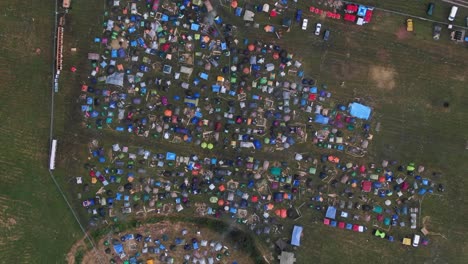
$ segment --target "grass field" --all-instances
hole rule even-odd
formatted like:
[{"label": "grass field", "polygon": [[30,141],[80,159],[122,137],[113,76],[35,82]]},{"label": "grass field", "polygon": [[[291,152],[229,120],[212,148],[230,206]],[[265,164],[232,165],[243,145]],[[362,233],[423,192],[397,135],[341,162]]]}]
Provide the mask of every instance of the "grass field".
[{"label": "grass field", "polygon": [[[429,196],[424,199],[422,216],[430,216],[429,229],[446,237],[430,236],[432,246],[412,250],[366,235],[357,235],[326,227],[313,221],[318,215],[310,211],[305,212],[301,222],[306,228],[302,246],[297,252],[297,263],[339,263],[346,259],[350,263],[364,262],[459,263],[468,258],[468,250],[465,234],[468,230],[464,216],[468,209],[462,203],[468,197],[463,188],[467,186],[466,173],[468,116],[466,78],[468,71],[466,45],[448,42],[448,33],[444,31],[440,42],[433,41],[431,35],[431,23],[415,20],[415,34],[405,34],[404,28],[405,17],[377,12],[372,23],[362,27],[310,16],[309,29],[305,35],[297,25],[278,42],[293,51],[304,61],[307,74],[332,87],[335,96],[342,99],[360,97],[375,108],[375,120],[381,122],[381,131],[375,133],[371,151],[373,160],[388,159],[422,162],[429,171],[436,170],[443,174],[439,181],[447,184],[447,191],[441,196]],[[78,228],[47,174],[49,106],[52,48],[53,4],[15,0],[0,2],[0,40],[0,80],[3,101],[0,112],[3,122],[0,132],[0,168],[2,172],[0,180],[0,255],[5,262],[60,263],[73,242],[79,238]],[[60,141],[58,171],[59,179],[66,190],[69,182],[82,167],[81,157],[90,138],[100,135],[81,128],[79,112],[75,104],[81,80],[85,79],[89,66],[85,60],[86,52],[95,50],[91,39],[101,31],[103,3],[98,1],[82,0],[73,5],[72,14],[67,17],[65,39],[65,70],[74,65],[79,69],[76,75],[64,70],[57,100],[55,133]],[[425,17],[425,4],[430,1],[367,1],[384,8]],[[312,34],[313,24],[318,21],[333,32],[327,44]],[[434,19],[444,21],[450,5],[436,0]],[[244,35],[253,38],[273,38],[274,35],[246,29]],[[456,24],[463,25],[467,9],[460,9]],[[445,101],[451,103],[449,108],[441,107]],[[71,199],[78,202],[75,194],[69,193]],[[79,50],[74,53],[69,51],[72,46]],[[40,55],[36,53],[36,47],[41,49]]]},{"label": "grass field", "polygon": [[[51,77],[52,43],[54,21],[53,16],[54,9],[53,2],[46,4],[35,1],[21,1],[1,1],[0,6],[0,37],[2,44],[0,48],[0,79],[2,103],[0,107],[0,116],[2,120],[0,131],[0,206],[0,254],[2,263],[63,263],[66,252],[75,240],[79,238],[77,226],[49,176],[48,171],[50,89]],[[35,52],[38,47],[41,51]]]}]

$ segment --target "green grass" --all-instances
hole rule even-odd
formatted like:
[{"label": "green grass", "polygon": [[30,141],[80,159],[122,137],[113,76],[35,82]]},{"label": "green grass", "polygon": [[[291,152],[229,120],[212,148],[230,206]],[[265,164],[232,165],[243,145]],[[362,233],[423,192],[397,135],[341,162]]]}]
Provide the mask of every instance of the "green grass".
[{"label": "green grass", "polygon": [[[1,11],[0,22],[0,38],[2,42],[0,49],[0,75],[2,103],[0,113],[2,124],[0,131],[0,143],[2,147],[0,153],[0,242],[1,246],[0,253],[3,262],[14,263],[64,263],[64,256],[71,245],[79,236],[78,228],[63,200],[58,193],[48,173],[50,88],[52,72],[51,65],[52,59],[53,15],[54,9],[53,2],[46,4],[35,1],[1,1],[0,6]],[[41,53],[37,56],[35,48],[41,48]]]}]

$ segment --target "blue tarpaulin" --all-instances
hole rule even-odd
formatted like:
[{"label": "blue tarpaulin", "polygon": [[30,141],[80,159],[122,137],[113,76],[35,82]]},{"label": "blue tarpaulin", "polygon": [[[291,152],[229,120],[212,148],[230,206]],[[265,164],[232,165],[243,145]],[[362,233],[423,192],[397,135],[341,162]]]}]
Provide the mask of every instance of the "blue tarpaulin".
[{"label": "blue tarpaulin", "polygon": [[336,208],[332,206],[330,206],[328,208],[327,207],[326,218],[335,219],[336,217]]},{"label": "blue tarpaulin", "polygon": [[304,227],[295,225],[292,234],[291,241],[291,245],[296,246],[300,246],[300,241],[302,233],[303,228]]},{"label": "blue tarpaulin", "polygon": [[367,120],[370,118],[371,112],[371,108],[367,106],[357,103],[352,103],[349,108],[350,114],[355,117],[358,118]]}]

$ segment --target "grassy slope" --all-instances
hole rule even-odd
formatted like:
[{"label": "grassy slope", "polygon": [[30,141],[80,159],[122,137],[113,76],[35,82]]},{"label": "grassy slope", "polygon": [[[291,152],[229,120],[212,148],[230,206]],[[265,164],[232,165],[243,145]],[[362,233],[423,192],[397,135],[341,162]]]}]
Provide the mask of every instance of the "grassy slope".
[{"label": "grassy slope", "polygon": [[[78,229],[67,208],[52,182],[47,171],[48,162],[50,91],[53,19],[54,6],[52,2],[46,5],[35,1],[18,1],[1,1],[0,31],[2,43],[0,47],[0,75],[2,103],[0,113],[2,124],[0,131],[0,143],[2,147],[0,153],[0,240],[2,261],[13,263],[25,263],[31,261],[37,263],[51,263],[62,262],[68,249],[75,239]],[[35,52],[36,47],[42,51],[39,56]]]}]

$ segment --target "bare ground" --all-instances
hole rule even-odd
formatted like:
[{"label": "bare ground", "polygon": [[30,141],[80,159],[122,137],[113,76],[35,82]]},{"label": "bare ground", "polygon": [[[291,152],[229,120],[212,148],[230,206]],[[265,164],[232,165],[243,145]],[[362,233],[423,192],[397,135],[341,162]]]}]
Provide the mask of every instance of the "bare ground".
[{"label": "bare ground", "polygon": [[396,79],[396,73],[395,68],[376,65],[369,67],[369,74],[370,78],[375,84],[377,88],[387,90],[392,90],[395,88],[396,82],[395,77]]},{"label": "bare ground", "polygon": [[[99,257],[102,263],[108,263],[112,257],[117,257],[113,250],[111,254],[106,254],[104,250],[108,247],[104,245],[105,240],[118,239],[123,235],[131,232],[135,234],[138,233],[144,236],[151,234],[152,238],[160,237],[164,234],[167,234],[172,241],[176,236],[180,236],[182,230],[185,229],[189,231],[185,238],[188,242],[193,237],[195,237],[209,241],[213,240],[220,241],[230,249],[230,257],[223,256],[223,260],[236,261],[239,263],[248,264],[254,262],[247,255],[240,251],[233,250],[234,246],[230,241],[222,241],[222,235],[206,228],[199,228],[195,225],[190,223],[172,223],[166,221],[154,224],[148,224],[127,232],[104,237],[97,242],[97,250],[89,250],[85,253],[81,264],[94,264]],[[75,255],[81,250],[86,250],[85,238],[82,238],[73,245],[67,255],[67,263],[71,264],[75,264]],[[182,246],[178,246],[176,250],[170,251],[170,255],[175,258],[175,263],[181,263],[184,256],[189,251],[184,251]],[[153,254],[145,254],[144,258],[148,259],[152,258],[157,259],[157,255]],[[129,243],[123,243],[126,252],[132,252],[128,250]],[[200,231],[200,236],[196,235],[196,231]],[[137,250],[141,251],[141,245],[139,245]]]}]

